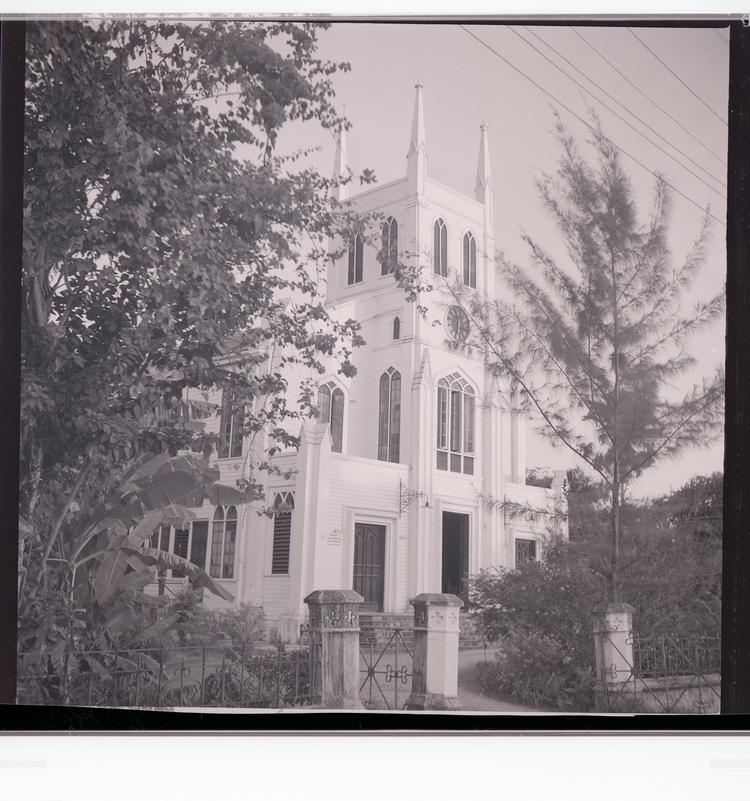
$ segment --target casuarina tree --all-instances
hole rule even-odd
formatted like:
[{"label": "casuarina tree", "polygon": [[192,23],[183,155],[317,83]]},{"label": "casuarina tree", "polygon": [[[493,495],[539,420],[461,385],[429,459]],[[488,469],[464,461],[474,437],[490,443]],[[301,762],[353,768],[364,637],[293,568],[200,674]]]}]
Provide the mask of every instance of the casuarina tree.
[{"label": "casuarina tree", "polygon": [[[485,301],[458,286],[452,289],[475,323],[469,346],[481,351],[499,376],[510,377],[521,402],[542,420],[545,433],[588,465],[604,486],[608,511],[608,597],[611,602],[621,601],[620,567],[621,509],[631,482],[645,471],[691,447],[703,445],[721,432],[724,388],[722,369],[696,383],[687,380],[697,361],[689,352],[689,339],[719,318],[725,305],[723,293],[698,301],[691,292],[704,259],[710,219],[708,212],[683,261],[675,265],[670,251],[669,230],[673,208],[670,188],[660,176],[655,182],[651,212],[641,220],[619,150],[597,125],[591,125],[591,161],[558,119],[555,128],[561,152],[556,176],[545,175],[537,182],[541,198],[559,231],[561,247],[555,251],[546,248],[532,232],[522,235],[529,251],[529,263],[522,266],[500,256],[500,268],[510,290],[509,297]],[[674,388],[681,383],[690,387],[679,394]]]}]

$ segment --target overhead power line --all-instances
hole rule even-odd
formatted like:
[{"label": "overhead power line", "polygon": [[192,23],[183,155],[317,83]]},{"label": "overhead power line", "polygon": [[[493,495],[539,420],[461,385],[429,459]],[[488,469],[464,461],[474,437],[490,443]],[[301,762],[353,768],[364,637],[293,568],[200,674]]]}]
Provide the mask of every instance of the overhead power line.
[{"label": "overhead power line", "polygon": [[[671,153],[641,131],[610,106],[595,95],[576,79],[557,64],[531,42],[516,30],[510,26],[511,31],[578,87],[634,131],[676,163],[720,197],[724,199],[724,193],[709,183]],[[671,146],[721,185],[719,180],[705,170],[672,144]],[[633,113],[628,110],[631,114],[654,133],[664,139],[661,135]],[[597,84],[586,76],[598,88],[610,97],[612,97]]]},{"label": "overhead power line", "polygon": [[716,111],[699,95],[656,54],[631,28],[627,28],[630,34],[686,89],[714,115],[726,126],[728,122]]},{"label": "overhead power line", "polygon": [[[514,64],[494,48],[471,31],[463,23],[457,26],[462,29],[471,37],[538,89],[555,103],[564,109],[594,134],[600,133],[592,125],[566,104],[560,100],[556,96]],[[620,146],[601,132],[603,138],[633,162],[669,187],[681,197],[706,214],[712,219],[726,228],[726,223],[715,215],[702,205],[649,167],[636,157]]]},{"label": "overhead power line", "polygon": [[[596,54],[603,60],[634,89],[654,106],[658,109],[713,157],[723,165],[726,166],[727,162],[715,153],[710,147],[697,137],[685,126],[645,92],[614,64],[598,49],[574,26],[569,29],[577,36]],[[726,44],[725,40],[718,34],[722,41]]]}]

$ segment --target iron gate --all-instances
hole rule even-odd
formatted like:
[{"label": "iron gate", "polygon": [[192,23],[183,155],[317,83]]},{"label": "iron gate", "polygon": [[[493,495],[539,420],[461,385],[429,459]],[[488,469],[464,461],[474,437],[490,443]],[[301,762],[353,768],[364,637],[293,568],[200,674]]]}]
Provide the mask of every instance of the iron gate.
[{"label": "iron gate", "polygon": [[411,692],[412,677],[414,670],[413,661],[413,633],[411,629],[395,628],[362,628],[360,632],[360,675],[362,679],[360,687],[360,698],[364,707],[370,709],[402,710]]}]

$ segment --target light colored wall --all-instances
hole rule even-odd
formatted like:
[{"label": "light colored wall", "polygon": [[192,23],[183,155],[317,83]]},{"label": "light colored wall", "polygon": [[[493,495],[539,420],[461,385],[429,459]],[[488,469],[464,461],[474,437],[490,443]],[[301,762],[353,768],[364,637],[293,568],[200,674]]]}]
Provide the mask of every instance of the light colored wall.
[{"label": "light colored wall", "polygon": [[332,454],[331,463],[328,520],[329,531],[324,534],[322,568],[318,576],[319,581],[330,582],[325,588],[351,588],[354,548],[354,526],[356,522],[371,522],[386,526],[387,532],[386,553],[385,612],[405,611],[408,606],[407,592],[409,515],[398,516],[399,481],[408,482],[409,467],[404,465]]},{"label": "light colored wall", "polygon": [[[357,376],[345,379],[332,359],[327,373],[315,377],[317,385],[334,380],[345,393],[344,453],[318,452],[299,473],[300,459],[295,449],[275,457],[291,477],[268,477],[268,504],[277,490],[295,489],[295,498],[310,498],[317,510],[311,519],[292,525],[292,566],[295,554],[308,554],[308,567],[295,567],[289,577],[269,574],[273,521],[250,512],[241,517],[239,567],[235,583],[239,601],[263,604],[267,629],[289,633],[300,620],[300,594],[312,579],[316,589],[350,588],[352,583],[354,525],[359,521],[385,524],[387,532],[385,612],[409,612],[409,593],[440,590],[442,511],[461,511],[470,515],[470,572],[492,564],[513,566],[515,535],[544,538],[543,524],[506,524],[502,513],[481,500],[483,493],[540,507],[553,506],[553,492],[509,483],[513,475],[508,381],[489,379],[480,354],[459,353],[449,347],[444,315],[454,301],[443,281],[432,275],[433,222],[439,217],[447,223],[449,281],[462,274],[462,240],[470,230],[477,244],[477,292],[494,292],[488,265],[494,261],[493,240],[483,203],[428,178],[419,196],[406,178],[365,191],[350,200],[360,210],[395,217],[399,225],[399,252],[415,254],[423,268],[422,280],[434,281],[435,289],[420,299],[428,308],[423,320],[392,276],[383,276],[376,255],[380,245],[364,247],[363,282],[350,286],[347,282],[347,255],[329,267],[326,290],[330,314],[338,320],[357,319],[366,344],[352,354]],[[435,386],[439,378],[457,371],[473,385],[477,397],[475,474],[470,476],[437,470],[435,462]],[[379,379],[390,366],[402,373],[400,465],[377,461]],[[399,479],[414,489],[427,491],[432,508],[422,509],[420,500],[399,517],[398,503]],[[287,401],[293,410],[303,381],[310,373],[299,367],[289,367],[283,372],[288,382]],[[233,486],[243,471],[245,459],[221,460],[221,481]],[[394,342],[391,328],[396,314],[401,320],[401,338]],[[413,382],[425,358],[429,366],[425,381]],[[289,421],[289,432],[298,435],[301,421]],[[321,485],[314,493],[299,482]],[[209,430],[218,430],[218,417],[209,423]],[[259,440],[254,445],[260,452],[266,444]]]}]

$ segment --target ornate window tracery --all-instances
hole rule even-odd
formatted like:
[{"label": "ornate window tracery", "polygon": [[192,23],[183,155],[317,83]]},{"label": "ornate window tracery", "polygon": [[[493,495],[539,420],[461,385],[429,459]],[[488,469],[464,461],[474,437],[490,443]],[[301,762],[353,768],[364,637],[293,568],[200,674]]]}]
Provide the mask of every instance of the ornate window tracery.
[{"label": "ornate window tracery", "polygon": [[379,389],[379,424],[378,447],[378,459],[383,461],[400,462],[400,424],[401,402],[401,374],[392,367],[381,375]]},{"label": "ornate window tracery", "polygon": [[476,399],[474,391],[470,384],[456,372],[438,381],[437,404],[437,469],[474,475],[475,445],[475,423]]}]

